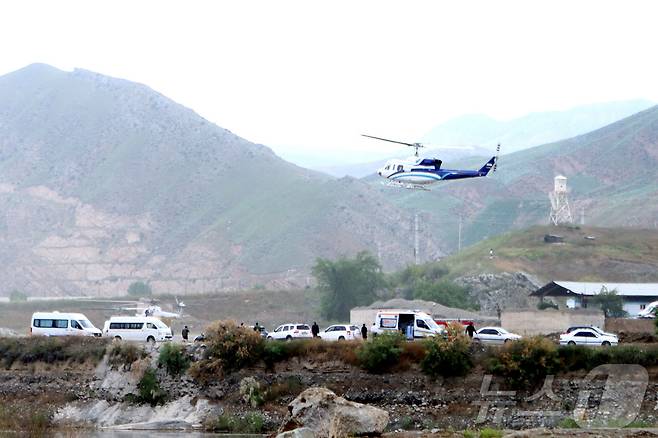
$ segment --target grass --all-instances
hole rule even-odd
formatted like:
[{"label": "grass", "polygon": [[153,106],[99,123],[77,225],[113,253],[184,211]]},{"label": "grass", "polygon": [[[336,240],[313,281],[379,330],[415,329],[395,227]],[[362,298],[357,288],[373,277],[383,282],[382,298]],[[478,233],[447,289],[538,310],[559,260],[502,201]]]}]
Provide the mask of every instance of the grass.
[{"label": "grass", "polygon": [[222,414],[213,421],[208,422],[205,426],[206,430],[216,432],[222,432],[248,434],[255,434],[262,433],[265,428],[265,422],[263,416],[257,412],[250,412],[242,416],[226,413]]}]

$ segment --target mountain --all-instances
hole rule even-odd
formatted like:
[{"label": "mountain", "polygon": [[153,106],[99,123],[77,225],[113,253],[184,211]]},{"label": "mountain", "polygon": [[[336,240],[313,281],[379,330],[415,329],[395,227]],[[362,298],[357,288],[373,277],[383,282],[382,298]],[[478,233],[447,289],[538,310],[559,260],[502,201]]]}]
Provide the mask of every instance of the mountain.
[{"label": "mountain", "polygon": [[610,102],[576,107],[565,111],[537,112],[507,121],[496,120],[485,115],[467,115],[452,119],[435,127],[422,137],[421,142],[448,145],[478,145],[484,147],[494,148],[496,144],[501,143],[504,151],[508,153],[580,135],[602,127],[651,107],[654,103],[644,100],[631,100],[627,101]]},{"label": "mountain", "polygon": [[[502,156],[499,161],[497,172],[488,178],[435,184],[430,192],[417,192],[378,187],[393,202],[408,209],[414,209],[418,212],[423,232],[429,233],[420,241],[432,241],[430,235],[438,236],[444,249],[453,250],[459,248],[459,236],[463,247],[514,229],[519,229],[535,224],[547,224],[550,208],[548,193],[553,190],[555,176],[561,174],[567,176],[572,214],[578,224],[582,215],[587,225],[611,227],[656,228],[658,223],[658,105],[587,134]],[[483,158],[466,160],[458,165],[466,168],[481,165]]]},{"label": "mountain", "polygon": [[351,178],[339,179],[298,167],[279,158],[266,146],[250,143],[143,85],[79,69],[68,73],[40,63],[0,77],[0,212],[0,285],[0,295],[17,288],[31,295],[123,295],[131,281],[149,281],[156,293],[186,293],[243,288],[258,285],[280,287],[306,284],[309,268],[317,257],[334,257],[366,249],[380,255],[383,266],[392,269],[413,259],[411,236],[399,230],[410,227],[411,217],[404,209],[395,206],[368,184]]}]

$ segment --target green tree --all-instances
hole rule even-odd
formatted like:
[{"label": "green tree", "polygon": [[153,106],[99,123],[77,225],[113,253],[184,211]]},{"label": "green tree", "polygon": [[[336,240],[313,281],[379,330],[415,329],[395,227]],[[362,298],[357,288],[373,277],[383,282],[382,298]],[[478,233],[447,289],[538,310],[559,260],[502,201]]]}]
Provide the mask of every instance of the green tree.
[{"label": "green tree", "polygon": [[15,289],[13,290],[12,290],[9,297],[11,303],[12,302],[22,302],[27,301],[27,295],[23,292]]},{"label": "green tree", "polygon": [[434,282],[423,279],[416,282],[413,287],[413,298],[436,302],[443,305],[451,307],[477,309],[480,307],[471,296],[467,289],[448,280],[442,280]]},{"label": "green tree", "polygon": [[318,288],[322,294],[321,305],[321,312],[324,317],[331,319],[347,319],[351,308],[358,306],[371,304],[377,297],[377,292],[385,287],[385,282],[381,267],[375,257],[365,251],[358,253],[354,259],[350,259],[343,257],[335,261],[319,258],[311,271],[318,282]]},{"label": "green tree", "polygon": [[623,317],[628,314],[623,309],[623,298],[617,294],[616,290],[609,291],[602,289],[600,293],[590,298],[590,303],[600,306],[606,317]]},{"label": "green tree", "polygon": [[130,284],[127,292],[129,296],[136,297],[144,297],[152,295],[152,289],[148,284],[141,281],[137,281]]}]

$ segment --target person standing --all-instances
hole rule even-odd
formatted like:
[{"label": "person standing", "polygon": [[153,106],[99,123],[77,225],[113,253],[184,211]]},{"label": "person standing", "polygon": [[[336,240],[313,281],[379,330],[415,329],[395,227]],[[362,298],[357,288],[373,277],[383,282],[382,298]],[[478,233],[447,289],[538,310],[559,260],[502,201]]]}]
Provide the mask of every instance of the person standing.
[{"label": "person standing", "polygon": [[319,327],[316,322],[314,322],[311,329],[312,333],[312,335],[314,338],[318,337],[319,331]]},{"label": "person standing", "polygon": [[187,325],[185,325],[182,331],[182,335],[183,341],[187,343],[188,342],[189,330]]},{"label": "person standing", "polygon": [[469,323],[465,330],[466,330],[466,332],[470,338],[473,338],[475,331],[476,331],[474,326],[472,322],[469,322]]},{"label": "person standing", "polygon": [[364,322],[361,329],[361,333],[363,340],[367,340],[367,336],[368,330]]}]

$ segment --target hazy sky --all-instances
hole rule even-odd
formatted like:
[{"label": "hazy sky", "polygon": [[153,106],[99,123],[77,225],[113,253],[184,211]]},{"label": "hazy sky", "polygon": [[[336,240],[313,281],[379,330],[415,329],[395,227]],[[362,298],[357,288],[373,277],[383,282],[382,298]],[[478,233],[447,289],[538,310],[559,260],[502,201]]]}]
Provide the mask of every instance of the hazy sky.
[{"label": "hazy sky", "polygon": [[359,137],[360,132],[414,141],[445,119],[468,113],[483,113],[499,118],[510,118],[534,111],[557,110],[588,103],[638,98],[658,100],[658,1],[490,1],[270,1],[51,1],[16,0],[0,2],[0,75],[37,61],[68,70],[79,67],[143,83],[189,107],[206,118],[251,141],[263,143],[283,155],[304,154],[340,161],[347,155],[386,150],[388,145]]}]

